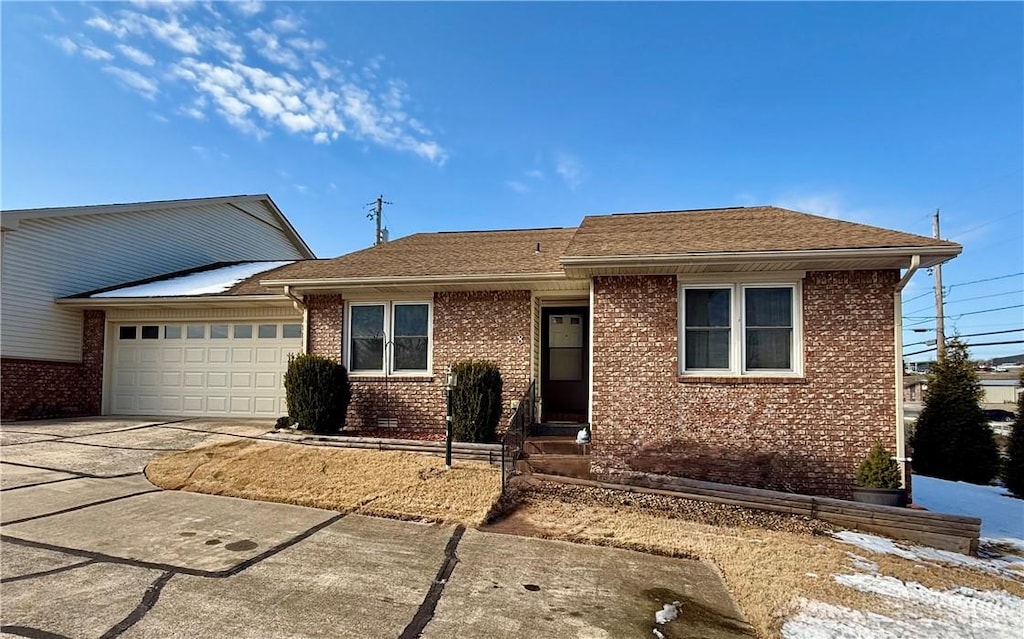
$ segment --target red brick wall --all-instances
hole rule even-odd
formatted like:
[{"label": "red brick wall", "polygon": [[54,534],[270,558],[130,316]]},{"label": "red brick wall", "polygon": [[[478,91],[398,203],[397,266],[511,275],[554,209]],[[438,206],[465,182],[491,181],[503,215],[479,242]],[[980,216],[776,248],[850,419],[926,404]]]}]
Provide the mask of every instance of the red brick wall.
[{"label": "red brick wall", "polygon": [[[433,375],[414,378],[392,377],[352,378],[353,398],[347,417],[347,426],[353,428],[375,428],[379,417],[397,417],[400,427],[431,428],[443,429],[445,424],[444,386],[447,366],[466,358],[488,359],[497,363],[502,373],[504,389],[503,399],[507,414],[510,400],[518,399],[530,380],[530,327],[531,299],[529,291],[475,291],[471,292],[439,292],[434,294],[433,323]],[[343,340],[343,302],[340,296],[308,296],[310,351],[340,360]]]},{"label": "red brick wall", "polygon": [[686,379],[678,377],[677,285],[675,276],[595,277],[593,469],[600,477],[626,471],[652,472],[759,487],[848,497],[857,465],[873,444],[879,440],[894,449],[893,290],[899,274],[895,271],[808,272],[803,284],[804,378],[796,380],[742,380],[723,378]]},{"label": "red brick wall", "polygon": [[105,319],[105,311],[85,310],[83,319],[82,363],[72,363],[10,358],[0,360],[0,411],[4,420],[33,419],[97,415],[101,413]]}]

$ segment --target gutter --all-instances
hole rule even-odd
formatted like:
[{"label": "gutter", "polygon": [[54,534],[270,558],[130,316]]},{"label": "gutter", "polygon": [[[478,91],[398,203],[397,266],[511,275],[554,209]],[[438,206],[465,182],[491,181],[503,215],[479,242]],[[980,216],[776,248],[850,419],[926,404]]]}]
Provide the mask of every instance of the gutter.
[{"label": "gutter", "polygon": [[291,301],[288,297],[276,294],[261,294],[257,295],[218,295],[163,297],[100,297],[78,298],[58,298],[53,301],[56,305],[84,308],[95,308],[173,306],[185,304],[218,305],[240,305],[256,303],[269,304],[282,304]]},{"label": "gutter", "polygon": [[647,266],[663,264],[725,262],[740,260],[744,262],[782,260],[847,259],[867,259],[879,257],[892,258],[910,255],[952,258],[962,252],[962,245],[952,245],[917,247],[894,247],[765,251],[718,252],[662,254],[589,256],[563,256],[559,262],[565,267],[598,267]]},{"label": "gutter", "polygon": [[268,288],[289,287],[301,287],[305,290],[391,286],[444,285],[466,284],[515,283],[527,284],[540,282],[569,280],[563,271],[544,273],[457,275],[401,276],[348,278],[323,278],[280,280],[260,280],[260,285]]},{"label": "gutter", "polygon": [[902,350],[903,346],[902,333],[903,329],[901,292],[919,268],[921,263],[921,256],[916,254],[912,256],[909,268],[897,284],[894,293],[894,348],[895,382],[896,455],[896,460],[900,466],[902,487],[907,490],[910,486],[908,464],[912,460],[907,456],[904,414],[903,387],[903,359]]}]

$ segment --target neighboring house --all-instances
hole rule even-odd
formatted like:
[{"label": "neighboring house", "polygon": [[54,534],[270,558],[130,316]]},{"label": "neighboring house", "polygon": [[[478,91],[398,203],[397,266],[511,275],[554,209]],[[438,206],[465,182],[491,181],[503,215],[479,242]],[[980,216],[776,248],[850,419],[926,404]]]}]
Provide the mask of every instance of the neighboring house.
[{"label": "neighboring house", "polygon": [[1005,374],[998,374],[991,375],[981,374],[980,384],[983,392],[982,402],[986,404],[1015,404],[1021,391],[1021,385],[1018,377],[1005,378]]},{"label": "neighboring house", "polygon": [[[178,380],[172,375],[154,375],[145,367],[155,365],[148,358],[189,360],[200,355],[189,350],[178,353],[109,348],[119,344],[106,333],[139,315],[165,323],[222,317],[296,321],[297,314],[288,299],[278,294],[263,297],[260,309],[247,304],[239,315],[236,304],[227,306],[182,300],[171,306],[143,302],[143,307],[111,306],[105,312],[54,303],[58,298],[188,269],[200,269],[219,264],[268,260],[292,261],[315,257],[312,252],[267,194],[127,204],[2,211],[0,342],[2,349],[2,414],[5,419],[96,414],[116,411],[116,407],[104,406],[104,382],[110,390],[126,385],[167,389]],[[131,412],[161,414],[172,408],[170,404],[134,404]],[[203,386],[213,382],[213,371],[203,370]],[[140,338],[149,340],[154,329],[145,327]],[[244,272],[246,276],[259,271],[259,266]],[[213,366],[204,354],[203,366]],[[181,395],[191,393],[183,385]]]},{"label": "neighboring house", "polygon": [[[248,382],[254,369],[233,360],[236,347],[244,359],[260,322],[241,320],[242,338],[234,333],[236,320],[264,314],[279,331],[301,318],[304,349],[339,360],[349,368],[354,394],[347,419],[356,428],[384,424],[443,429],[445,371],[452,363],[468,357],[492,359],[502,370],[507,411],[536,379],[543,420],[591,424],[593,472],[603,478],[634,469],[742,484],[848,497],[856,467],[874,443],[883,442],[903,458],[900,299],[900,269],[936,266],[962,251],[955,243],[769,207],[590,216],[578,228],[417,234],[329,260],[298,261],[206,293],[163,294],[156,283],[58,300],[64,307],[88,309],[107,320],[91,324],[92,341],[107,345],[103,412],[118,414],[153,405],[155,414],[255,414],[245,401],[178,411],[179,387],[162,385],[190,374],[188,357],[223,360],[204,383]],[[176,353],[184,346],[183,359],[139,359],[140,349]],[[127,383],[144,374],[155,384],[144,389]],[[282,314],[287,298],[294,302],[293,321]],[[184,326],[166,337],[167,325]],[[215,315],[193,309],[222,309]]]}]

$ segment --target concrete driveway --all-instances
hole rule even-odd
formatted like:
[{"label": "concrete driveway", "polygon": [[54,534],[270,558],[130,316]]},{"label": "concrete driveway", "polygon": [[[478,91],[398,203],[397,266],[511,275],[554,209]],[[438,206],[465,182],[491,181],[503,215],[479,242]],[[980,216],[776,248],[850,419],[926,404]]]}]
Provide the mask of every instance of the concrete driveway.
[{"label": "concrete driveway", "polygon": [[[387,520],[307,508],[156,489],[141,474],[146,463],[159,453],[260,435],[270,428],[270,422],[233,420],[79,419],[4,424],[0,430],[0,584],[2,636],[36,637],[357,637],[361,638],[524,637],[596,638],[653,637],[655,627],[666,637],[737,637],[751,634],[716,572],[704,562],[664,558],[640,553],[489,533],[449,526]],[[679,619],[656,626],[655,612],[674,600],[682,603]]]}]

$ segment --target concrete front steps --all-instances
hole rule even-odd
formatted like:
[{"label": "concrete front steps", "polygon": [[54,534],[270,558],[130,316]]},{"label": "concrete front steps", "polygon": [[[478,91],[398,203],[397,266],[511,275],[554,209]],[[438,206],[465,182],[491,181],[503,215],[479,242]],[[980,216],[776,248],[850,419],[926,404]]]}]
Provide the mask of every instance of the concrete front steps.
[{"label": "concrete front steps", "polygon": [[575,424],[569,426],[538,424],[533,427],[534,434],[529,437],[524,444],[523,456],[517,463],[516,471],[527,474],[537,473],[586,479],[590,479],[590,444],[576,444],[576,433],[584,426]]}]

